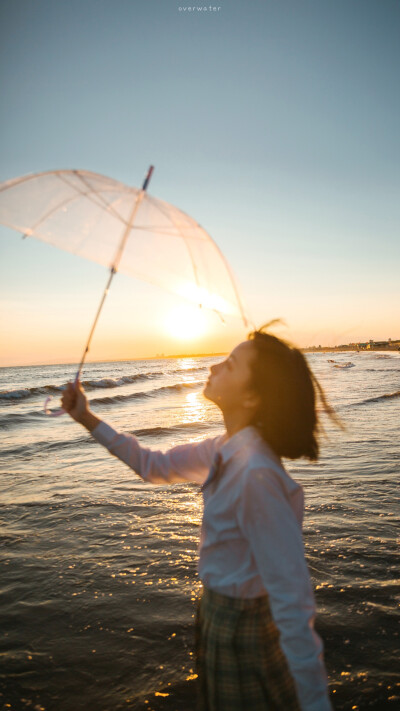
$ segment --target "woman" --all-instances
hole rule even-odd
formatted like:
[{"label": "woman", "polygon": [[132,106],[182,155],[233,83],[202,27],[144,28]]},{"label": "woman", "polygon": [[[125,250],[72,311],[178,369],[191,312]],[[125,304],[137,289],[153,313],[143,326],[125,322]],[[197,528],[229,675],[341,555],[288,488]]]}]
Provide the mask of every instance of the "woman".
[{"label": "woman", "polygon": [[302,487],[284,470],[280,457],[318,459],[318,425],[316,402],[318,393],[326,413],[333,417],[322,390],[300,351],[265,331],[264,327],[248,335],[248,340],[240,343],[224,361],[212,366],[203,394],[221,409],[226,429],[224,435],[174,447],[165,453],[142,447],[134,436],[118,433],[91,412],[81,386],[68,385],[61,402],[70,416],[89,430],[95,439],[147,481],[154,483],[194,482],[201,485],[204,503],[198,567],[203,589],[196,620],[196,655],[198,678],[198,710],[204,711],[328,711],[332,708],[329,701],[322,642],[314,629],[315,604],[304,552],[302,529],[304,500]]}]

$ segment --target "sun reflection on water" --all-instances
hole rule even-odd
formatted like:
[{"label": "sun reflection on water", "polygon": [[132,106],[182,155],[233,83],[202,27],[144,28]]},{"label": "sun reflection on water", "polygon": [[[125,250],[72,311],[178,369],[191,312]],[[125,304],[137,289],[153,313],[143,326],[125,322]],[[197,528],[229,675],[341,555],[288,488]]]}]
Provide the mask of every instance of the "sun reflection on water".
[{"label": "sun reflection on water", "polygon": [[209,414],[207,411],[207,404],[203,395],[202,392],[190,392],[185,395],[185,399],[182,416],[182,423],[206,422],[209,418]]},{"label": "sun reflection on water", "polygon": [[194,362],[192,357],[187,357],[189,358],[182,358],[178,360],[177,361],[177,368],[184,371],[185,370],[193,369],[193,366]]}]

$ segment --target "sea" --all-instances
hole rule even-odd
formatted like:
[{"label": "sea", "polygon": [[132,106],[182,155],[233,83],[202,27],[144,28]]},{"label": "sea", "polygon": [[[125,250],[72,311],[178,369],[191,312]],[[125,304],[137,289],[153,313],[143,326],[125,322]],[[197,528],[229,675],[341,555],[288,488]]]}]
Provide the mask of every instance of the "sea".
[{"label": "sea", "polygon": [[[15,711],[191,711],[195,709],[194,614],[200,587],[196,566],[202,503],[196,484],[152,485],[144,482],[66,415],[52,419],[43,412],[43,400],[51,394],[57,408],[62,387],[76,375],[73,364],[0,368],[1,536],[0,621],[0,708]],[[316,628],[323,640],[332,704],[336,710],[400,710],[399,657],[399,561],[396,545],[399,519],[400,421],[400,352],[313,352],[305,356],[346,428],[342,430],[326,421],[319,462],[285,461],[287,472],[305,488],[304,543],[317,606]],[[224,432],[220,411],[201,394],[211,365],[222,359],[215,356],[86,364],[81,378],[94,412],[118,430],[134,434],[143,446],[164,451],[180,443],[198,441]]]}]

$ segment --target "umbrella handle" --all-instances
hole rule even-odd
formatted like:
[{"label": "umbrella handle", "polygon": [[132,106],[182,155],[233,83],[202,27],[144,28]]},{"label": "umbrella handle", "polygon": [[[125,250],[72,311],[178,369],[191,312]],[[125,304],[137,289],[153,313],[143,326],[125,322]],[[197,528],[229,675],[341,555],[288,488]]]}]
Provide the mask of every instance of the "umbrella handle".
[{"label": "umbrella handle", "polygon": [[52,410],[48,407],[48,403],[54,398],[52,396],[48,396],[45,401],[43,406],[44,412],[47,416],[53,417],[57,417],[62,415],[66,412],[63,408],[59,408],[54,410]]},{"label": "umbrella handle", "polygon": [[[43,406],[44,412],[47,416],[54,417],[58,417],[65,414],[67,412],[63,408],[59,408],[54,410],[51,410],[48,406],[49,402],[54,398],[52,396],[48,396],[45,401]],[[80,367],[75,377],[74,386],[75,386],[79,378],[80,374]]]}]

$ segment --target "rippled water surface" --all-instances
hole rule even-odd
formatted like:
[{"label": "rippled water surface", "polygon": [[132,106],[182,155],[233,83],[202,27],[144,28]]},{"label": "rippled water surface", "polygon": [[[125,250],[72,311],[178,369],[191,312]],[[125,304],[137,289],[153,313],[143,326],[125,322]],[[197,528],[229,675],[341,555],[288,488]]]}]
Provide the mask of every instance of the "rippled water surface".
[{"label": "rippled water surface", "polygon": [[[1,535],[0,629],[1,633],[0,704],[11,710],[102,711],[157,709],[188,711],[194,708],[193,614],[200,585],[196,573],[196,553],[201,515],[201,500],[195,485],[150,486],[95,442],[88,433],[67,417],[50,419],[42,413],[42,402],[49,393],[58,398],[63,384],[75,375],[72,365],[9,368],[0,369]],[[318,608],[317,628],[323,639],[332,699],[336,709],[400,709],[400,690],[396,665],[399,648],[399,598],[396,529],[398,525],[398,478],[400,466],[400,353],[319,353],[306,356],[346,426],[345,433],[328,426],[320,463],[287,462],[288,472],[304,486],[306,499],[304,540]],[[164,450],[176,444],[219,434],[224,430],[217,409],[202,396],[202,386],[215,357],[87,364],[83,380],[95,412],[117,428],[134,433],[145,446]]]}]

